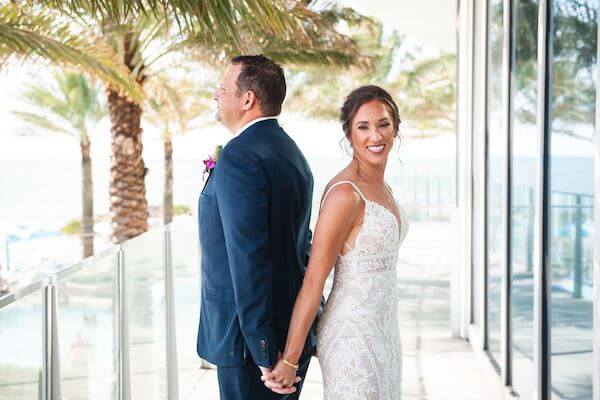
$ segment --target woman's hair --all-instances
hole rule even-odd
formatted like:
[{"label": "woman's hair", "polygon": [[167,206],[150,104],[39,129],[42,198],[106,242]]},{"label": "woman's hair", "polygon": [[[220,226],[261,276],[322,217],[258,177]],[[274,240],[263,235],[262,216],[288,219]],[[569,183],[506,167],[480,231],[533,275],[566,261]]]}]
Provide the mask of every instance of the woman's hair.
[{"label": "woman's hair", "polygon": [[394,132],[398,134],[400,121],[398,108],[392,97],[387,91],[380,87],[375,85],[369,85],[367,86],[362,86],[352,91],[346,98],[340,112],[340,119],[346,138],[350,140],[352,122],[356,114],[361,106],[373,100],[377,100],[385,104],[393,120]]}]

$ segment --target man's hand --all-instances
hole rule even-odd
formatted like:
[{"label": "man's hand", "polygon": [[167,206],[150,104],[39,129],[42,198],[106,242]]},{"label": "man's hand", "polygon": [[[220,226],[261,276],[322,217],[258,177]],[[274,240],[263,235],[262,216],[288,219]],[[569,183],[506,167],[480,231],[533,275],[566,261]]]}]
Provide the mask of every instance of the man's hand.
[{"label": "man's hand", "polygon": [[272,372],[272,369],[270,368],[265,367],[261,366],[258,366],[261,372],[261,374],[263,377],[268,374]]}]

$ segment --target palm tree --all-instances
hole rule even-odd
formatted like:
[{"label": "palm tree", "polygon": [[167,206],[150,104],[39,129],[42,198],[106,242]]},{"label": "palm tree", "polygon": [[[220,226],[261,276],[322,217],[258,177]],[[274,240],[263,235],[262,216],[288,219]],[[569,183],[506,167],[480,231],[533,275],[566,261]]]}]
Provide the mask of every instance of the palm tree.
[{"label": "palm tree", "polygon": [[160,129],[163,142],[164,156],[163,216],[163,224],[172,223],[173,213],[173,147],[172,138],[173,134],[183,133],[187,130],[189,122],[211,108],[212,92],[207,86],[185,80],[177,80],[167,74],[161,74],[151,81],[147,89],[148,96],[145,105],[145,117],[151,124]]},{"label": "palm tree", "polygon": [[98,122],[101,117],[105,115],[105,109],[99,100],[99,89],[97,85],[91,84],[82,74],[72,73],[55,73],[53,86],[30,85],[23,96],[24,100],[34,108],[33,112],[15,111],[14,113],[26,122],[34,127],[50,133],[63,133],[79,140],[81,152],[82,186],[82,245],[84,258],[94,254],[94,227],[92,165],[90,150],[91,144],[89,136],[89,129]]},{"label": "palm tree", "polygon": [[[98,33],[118,52],[132,79],[143,88],[162,67],[172,69],[180,56],[192,54],[206,63],[222,62],[234,54],[262,53],[280,62],[301,64],[312,63],[341,66],[357,62],[359,58],[354,42],[336,31],[336,23],[345,15],[310,10],[305,3],[264,0],[230,1],[138,0],[130,2],[110,2],[94,0],[54,0],[47,3],[72,17],[88,30]],[[146,168],[142,156],[142,131],[140,123],[143,110],[139,102],[125,96],[110,86],[106,88],[112,136],[112,152],[110,192],[113,241],[119,242],[135,236],[147,230],[148,208],[145,193]]]},{"label": "palm tree", "polygon": [[417,129],[419,137],[435,135],[439,132],[453,132],[455,124],[455,104],[456,78],[455,73],[456,55],[447,53],[442,53],[432,57],[422,57],[418,55],[413,55],[414,59],[401,68],[397,76],[390,80],[388,86],[398,100],[399,110],[401,117],[409,121],[411,128]]},{"label": "palm tree", "polygon": [[[384,85],[397,98],[401,119],[410,121],[410,125],[420,131],[419,135],[427,134],[432,128],[436,131],[452,131],[454,124],[455,74],[455,55],[443,53],[434,57],[422,57],[417,47],[399,56],[404,43],[403,38],[397,34],[384,35],[381,22],[355,15],[349,27],[349,34],[360,48],[360,53],[369,57],[370,62],[366,67],[354,68],[342,75],[333,75],[325,68],[318,66],[311,69],[303,68],[292,72],[288,105],[289,109],[302,110],[315,117],[330,119],[337,119],[344,98],[352,88],[368,84]],[[392,68],[399,59],[399,68]],[[329,76],[325,81],[322,76]]]},{"label": "palm tree", "polygon": [[98,38],[86,34],[86,32],[74,31],[70,22],[51,10],[45,10],[41,11],[25,5],[21,6],[13,2],[0,5],[0,69],[7,64],[10,59],[15,58],[21,59],[46,60],[58,65],[74,67],[98,77],[108,83],[123,90],[136,99],[142,98],[138,87],[131,80],[127,72],[116,59],[116,54],[112,48]]}]

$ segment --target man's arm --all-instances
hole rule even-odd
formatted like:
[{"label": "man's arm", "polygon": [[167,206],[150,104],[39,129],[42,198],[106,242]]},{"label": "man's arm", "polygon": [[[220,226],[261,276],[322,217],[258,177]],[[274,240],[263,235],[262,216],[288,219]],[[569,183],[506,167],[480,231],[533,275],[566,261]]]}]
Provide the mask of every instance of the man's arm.
[{"label": "man's arm", "polygon": [[218,205],[221,217],[237,310],[242,333],[254,361],[258,366],[271,367],[276,363],[276,351],[275,334],[273,326],[272,279],[272,266],[269,255],[269,229],[268,222],[269,190],[267,178],[260,159],[247,148],[231,142],[223,151],[219,158],[215,183]]},{"label": "man's arm", "polygon": [[304,265],[305,267],[308,266],[309,261],[311,252],[312,244],[312,238],[313,234],[311,230],[309,228],[307,237],[308,236],[306,244],[306,247]]}]

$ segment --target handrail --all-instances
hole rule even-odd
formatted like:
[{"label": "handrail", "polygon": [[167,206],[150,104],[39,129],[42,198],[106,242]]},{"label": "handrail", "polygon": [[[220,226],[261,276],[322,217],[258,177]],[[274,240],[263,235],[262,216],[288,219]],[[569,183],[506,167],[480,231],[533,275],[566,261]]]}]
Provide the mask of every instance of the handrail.
[{"label": "handrail", "polygon": [[28,295],[42,289],[46,285],[48,281],[48,277],[45,277],[27,285],[9,292],[1,296],[0,297],[0,309],[11,304]]},{"label": "handrail", "polygon": [[117,352],[114,366],[116,373],[116,390],[119,400],[130,400],[132,391],[132,361],[130,357],[130,341],[129,326],[131,322],[128,307],[128,285],[135,284],[126,272],[130,268],[136,269],[136,263],[128,264],[126,255],[129,243],[132,249],[143,249],[149,244],[153,246],[157,243],[153,240],[144,243],[143,236],[160,234],[160,245],[163,251],[163,257],[154,264],[154,268],[161,267],[164,273],[164,297],[165,307],[158,312],[165,321],[164,332],[159,335],[159,340],[164,340],[164,348],[166,365],[162,373],[169,400],[177,400],[179,393],[175,307],[174,273],[171,234],[175,225],[185,217],[181,216],[170,224],[161,226],[85,259],[54,272],[43,278],[12,291],[0,297],[0,309],[16,302],[26,296],[38,293],[42,301],[43,330],[39,339],[43,339],[42,368],[39,387],[41,400],[61,400],[61,360],[58,339],[65,327],[60,326],[59,312],[61,295],[69,290],[60,284],[68,278],[83,270],[97,266],[102,262],[109,261],[114,269],[114,340]]},{"label": "handrail", "polygon": [[116,251],[117,246],[112,247],[94,255],[67,266],[57,271],[54,271],[43,277],[8,292],[0,297],[0,309],[11,304],[20,299],[38,290],[40,290],[51,280],[61,281],[83,269],[87,265],[94,262],[95,260],[103,258],[109,254]]}]

